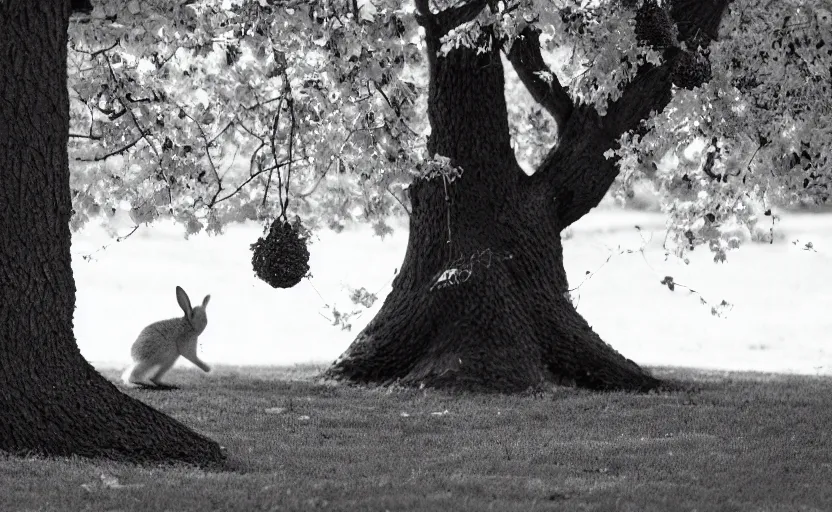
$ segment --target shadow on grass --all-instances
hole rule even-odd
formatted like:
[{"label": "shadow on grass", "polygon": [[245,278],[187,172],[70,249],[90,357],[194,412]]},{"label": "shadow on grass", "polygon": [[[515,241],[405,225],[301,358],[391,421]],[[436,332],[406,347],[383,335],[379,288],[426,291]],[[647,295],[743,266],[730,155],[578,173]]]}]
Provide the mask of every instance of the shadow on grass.
[{"label": "shadow on grass", "polygon": [[181,389],[161,394],[131,388],[126,392],[171,415],[228,447],[228,471],[208,472],[186,467],[136,467],[101,461],[0,458],[0,509],[77,510],[85,509],[264,510],[500,510],[828,510],[832,504],[832,379],[658,368],[655,375],[684,384],[695,391],[650,394],[594,393],[564,387],[520,395],[480,395],[393,388],[371,389],[318,384],[315,380],[319,366],[284,368],[219,368],[208,377],[194,371],[174,370],[169,381]]}]

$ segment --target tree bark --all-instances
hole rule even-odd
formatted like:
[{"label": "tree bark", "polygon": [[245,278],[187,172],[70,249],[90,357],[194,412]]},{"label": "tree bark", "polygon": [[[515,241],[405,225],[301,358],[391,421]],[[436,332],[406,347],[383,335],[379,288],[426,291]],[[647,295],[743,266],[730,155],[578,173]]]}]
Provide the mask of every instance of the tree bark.
[{"label": "tree bark", "polygon": [[218,464],[223,458],[219,445],[141,402],[122,393],[83,359],[73,337],[75,289],[71,266],[69,221],[71,213],[67,148],[69,121],[69,102],[67,90],[67,36],[70,2],[58,0],[44,1],[8,0],[0,3],[0,391],[0,450],[17,454],[37,453],[56,456],[104,457],[131,462],[180,461],[205,465]]},{"label": "tree bark", "polygon": [[[432,15],[427,9],[427,2],[416,2],[425,29],[430,66],[429,117],[432,128],[427,150],[450,157],[453,165],[462,167],[463,175],[450,183],[442,177],[416,180],[409,189],[412,206],[408,247],[402,267],[381,310],[340,358],[327,370],[327,377],[363,383],[393,383],[507,392],[517,391],[546,382],[567,383],[592,389],[648,391],[664,384],[614,350],[597,335],[569,301],[560,232],[598,203],[617,173],[615,163],[603,158],[603,152],[614,146],[617,136],[589,106],[564,108],[562,90],[538,91],[564,119],[560,143],[541,170],[529,178],[519,168],[510,145],[502,66],[497,44],[483,54],[471,49],[455,49],[442,58],[435,55],[441,35],[472,15],[461,8]],[[509,59],[540,65],[533,55],[518,52]]]},{"label": "tree bark", "polygon": [[[445,202],[442,180],[420,181],[410,187],[412,211],[408,246],[403,265],[381,310],[328,372],[328,376],[357,382],[459,388],[480,391],[514,392],[550,382],[603,390],[617,389],[647,391],[662,384],[601,340],[567,298],[568,285],[563,265],[563,249],[553,204],[518,189],[491,187],[463,176],[449,187],[450,206]],[[450,208],[452,241],[447,243],[446,209]]]}]

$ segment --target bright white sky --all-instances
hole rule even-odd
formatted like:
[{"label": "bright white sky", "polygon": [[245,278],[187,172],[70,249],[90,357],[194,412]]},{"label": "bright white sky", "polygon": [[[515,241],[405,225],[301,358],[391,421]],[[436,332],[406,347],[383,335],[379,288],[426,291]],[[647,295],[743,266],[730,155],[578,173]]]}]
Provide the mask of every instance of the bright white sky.
[{"label": "bright white sky", "polygon": [[[580,288],[579,310],[611,345],[639,364],[819,374],[832,374],[830,291],[832,280],[832,215],[789,215],[781,225],[786,239],[772,245],[748,244],[721,266],[710,262],[711,255],[701,248],[693,253],[689,267],[675,261],[664,262],[662,215],[597,209],[574,226],[574,237],[565,243],[566,265],[572,287],[581,282],[587,271],[596,271],[619,247],[637,252],[616,256]],[[197,301],[210,292],[209,325],[200,340],[202,359],[212,365],[283,365],[310,361],[327,362],[336,358],[378,309],[404,254],[407,238],[404,228],[383,242],[364,229],[337,235],[327,231],[310,247],[313,278],[289,290],[275,290],[252,276],[249,246],[261,233],[260,225],[233,226],[222,237],[197,236],[184,241],[178,228],[163,223],[142,229],[122,243],[114,243],[98,228],[89,229],[73,237],[73,266],[78,290],[75,331],[82,354],[98,367],[127,366],[131,344],[143,326],[153,321],[180,315],[173,288],[179,283]],[[341,331],[322,316],[332,317],[325,303],[346,311],[357,308],[349,300],[347,286],[381,293],[376,306],[354,319],[352,332]],[[706,300],[716,303],[724,299],[734,304],[726,319],[713,317],[697,298],[679,287],[672,293],[658,282],[666,275],[701,292]],[[653,236],[643,257],[638,252],[643,238],[633,227],[637,223]],[[81,258],[110,242],[108,250],[94,252],[92,262]],[[806,241],[812,241],[817,252],[800,249]]]}]

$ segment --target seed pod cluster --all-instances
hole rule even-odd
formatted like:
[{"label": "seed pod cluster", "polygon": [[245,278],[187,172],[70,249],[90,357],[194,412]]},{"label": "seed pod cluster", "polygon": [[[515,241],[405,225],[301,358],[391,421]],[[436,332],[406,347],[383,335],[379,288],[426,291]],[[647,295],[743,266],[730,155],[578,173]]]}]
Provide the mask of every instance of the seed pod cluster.
[{"label": "seed pod cluster", "polygon": [[271,226],[268,234],[265,238],[261,237],[251,246],[252,254],[252,265],[257,277],[275,288],[289,288],[299,283],[301,279],[307,275],[309,270],[309,253],[306,243],[306,239],[302,237],[297,226],[275,219]]},{"label": "seed pod cluster", "polygon": [[696,52],[692,52],[684,51],[679,54],[673,63],[671,78],[674,84],[678,87],[691,90],[710,80],[712,76],[710,64],[706,57]]},{"label": "seed pod cluster", "polygon": [[641,42],[653,46],[654,49],[661,50],[675,45],[676,41],[673,22],[665,8],[652,2],[645,2],[637,12],[635,17],[636,23],[635,31],[637,39]]}]

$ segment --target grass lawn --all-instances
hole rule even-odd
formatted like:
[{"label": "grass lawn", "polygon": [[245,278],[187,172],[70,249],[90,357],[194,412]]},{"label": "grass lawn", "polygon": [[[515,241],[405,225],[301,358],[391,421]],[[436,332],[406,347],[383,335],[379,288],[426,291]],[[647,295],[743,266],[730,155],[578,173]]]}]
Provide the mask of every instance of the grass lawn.
[{"label": "grass lawn", "polygon": [[[182,466],[138,467],[101,461],[0,458],[0,511],[45,510],[250,511],[261,510],[338,510],[535,511],[546,510],[651,511],[734,510],[763,511],[832,510],[832,379],[827,377],[779,376],[656,368],[657,375],[696,382],[700,390],[663,395],[597,394],[566,388],[522,396],[452,394],[430,390],[366,389],[320,385],[313,380],[317,367],[219,367],[210,377],[177,368],[168,379],[183,388],[173,392],[126,391],[222,443],[229,452],[227,471],[210,472]],[[106,376],[116,381],[118,371],[104,371]]]}]

